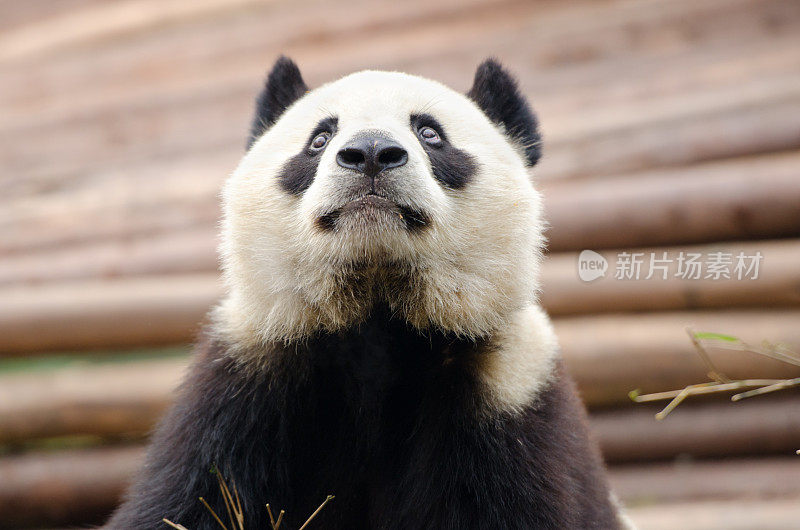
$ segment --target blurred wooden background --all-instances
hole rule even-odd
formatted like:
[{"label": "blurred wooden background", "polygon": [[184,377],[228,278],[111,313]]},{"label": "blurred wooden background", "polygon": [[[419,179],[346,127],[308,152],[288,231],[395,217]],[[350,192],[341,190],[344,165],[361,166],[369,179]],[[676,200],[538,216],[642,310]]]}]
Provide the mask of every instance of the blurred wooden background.
[{"label": "blurred wooden background", "polygon": [[[797,529],[800,511],[800,408],[796,391],[732,404],[723,397],[691,400],[661,423],[652,418],[659,407],[631,404],[628,390],[662,391],[707,379],[684,328],[732,334],[756,344],[763,340],[800,346],[800,2],[721,0],[539,2],[504,0],[383,1],[123,0],[0,1],[0,7],[0,528],[63,527],[102,521],[140,461],[143,439],[164,408],[188,361],[186,351],[208,308],[220,296],[214,248],[220,184],[242,155],[252,104],[267,68],[280,52],[295,58],[311,86],[361,68],[396,69],[431,77],[464,91],[480,59],[494,54],[517,73],[543,123],[546,155],[533,175],[546,196],[552,249],[544,268],[544,303],[554,317],[567,361],[587,402],[617,490],[642,529]],[[614,257],[620,250],[763,253],[759,280],[578,280],[577,253],[586,247]],[[800,370],[750,353],[713,351],[715,361],[733,377],[798,377]]]}]

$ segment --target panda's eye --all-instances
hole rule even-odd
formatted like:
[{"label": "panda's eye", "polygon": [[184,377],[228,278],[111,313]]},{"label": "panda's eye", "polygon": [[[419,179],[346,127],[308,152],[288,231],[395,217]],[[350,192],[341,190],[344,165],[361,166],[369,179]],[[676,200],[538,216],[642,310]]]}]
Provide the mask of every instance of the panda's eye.
[{"label": "panda's eye", "polygon": [[324,148],[327,144],[330,138],[330,133],[326,132],[323,132],[314,137],[310,144],[310,149],[313,151],[318,151]]},{"label": "panda's eye", "polygon": [[430,126],[425,126],[419,129],[419,134],[422,139],[427,143],[431,145],[439,145],[442,141],[440,136],[438,132]]}]

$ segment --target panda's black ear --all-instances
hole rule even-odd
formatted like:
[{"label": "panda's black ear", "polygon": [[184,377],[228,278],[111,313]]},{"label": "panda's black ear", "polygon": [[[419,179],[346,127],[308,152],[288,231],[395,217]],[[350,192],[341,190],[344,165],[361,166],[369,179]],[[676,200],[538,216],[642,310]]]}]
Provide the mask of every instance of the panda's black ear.
[{"label": "panda's black ear", "polygon": [[476,71],[472,88],[467,92],[467,96],[474,101],[493,122],[503,126],[507,134],[523,147],[528,165],[532,166],[537,163],[541,155],[541,139],[538,129],[538,121],[518,87],[516,80],[505,70],[499,62],[493,59],[488,59],[481,63]]},{"label": "panda's black ear", "polygon": [[308,89],[296,64],[288,57],[280,56],[274,65],[268,76],[263,89],[256,100],[256,108],[247,145],[248,149],[266,130],[276,122],[279,117],[289,106],[306,93]]}]

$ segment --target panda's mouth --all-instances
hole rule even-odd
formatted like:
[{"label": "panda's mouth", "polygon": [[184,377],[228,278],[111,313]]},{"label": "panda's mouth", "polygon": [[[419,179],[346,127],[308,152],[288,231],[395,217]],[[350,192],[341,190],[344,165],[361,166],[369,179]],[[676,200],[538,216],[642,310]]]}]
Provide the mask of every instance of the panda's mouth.
[{"label": "panda's mouth", "polygon": [[419,231],[428,225],[430,221],[427,215],[422,212],[407,206],[401,205],[383,196],[371,192],[351,200],[345,204],[317,218],[316,223],[319,228],[326,231],[334,231],[338,228],[340,217],[355,215],[378,222],[382,219],[395,217],[403,223],[408,231]]},{"label": "panda's mouth", "polygon": [[380,196],[375,193],[368,193],[345,204],[341,209],[342,213],[344,214],[365,209],[373,208],[379,210],[385,210],[391,212],[395,212],[399,210],[398,206],[392,201],[387,198]]}]

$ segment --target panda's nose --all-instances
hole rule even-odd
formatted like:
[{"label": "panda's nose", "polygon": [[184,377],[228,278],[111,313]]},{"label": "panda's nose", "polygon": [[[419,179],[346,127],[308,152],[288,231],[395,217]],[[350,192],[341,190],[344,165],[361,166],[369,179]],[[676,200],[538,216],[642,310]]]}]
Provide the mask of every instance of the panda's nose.
[{"label": "panda's nose", "polygon": [[404,165],[408,159],[408,153],[404,148],[392,140],[382,136],[370,135],[355,138],[341,148],[336,157],[337,163],[342,167],[355,170],[373,178],[384,170]]}]

